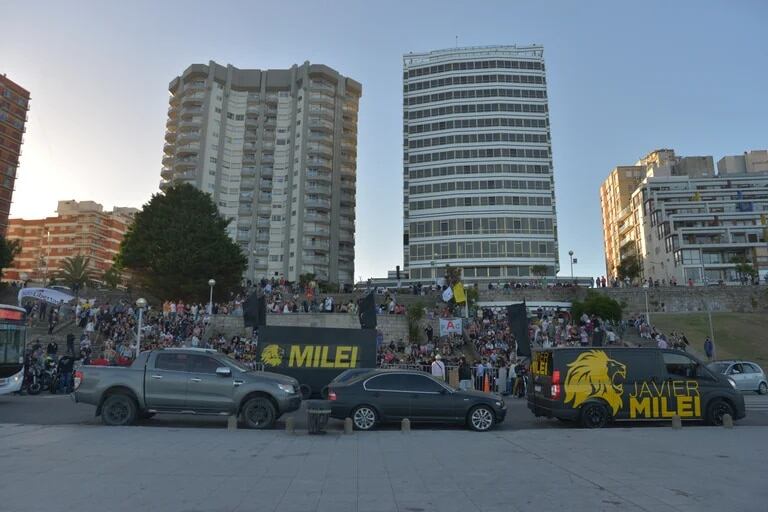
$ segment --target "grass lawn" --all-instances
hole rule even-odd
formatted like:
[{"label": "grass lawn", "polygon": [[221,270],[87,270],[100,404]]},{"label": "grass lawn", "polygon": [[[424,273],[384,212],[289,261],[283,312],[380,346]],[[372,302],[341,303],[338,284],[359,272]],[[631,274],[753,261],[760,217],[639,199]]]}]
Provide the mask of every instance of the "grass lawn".
[{"label": "grass lawn", "polygon": [[[739,358],[752,360],[760,364],[764,368],[768,367],[768,315],[757,313],[712,313],[712,321],[715,339],[716,355],[717,359]],[[692,346],[693,351],[702,356],[704,352],[703,345],[705,338],[710,332],[706,313],[693,313],[683,314],[651,313],[651,322],[663,333],[669,333],[674,330],[684,332]]]}]

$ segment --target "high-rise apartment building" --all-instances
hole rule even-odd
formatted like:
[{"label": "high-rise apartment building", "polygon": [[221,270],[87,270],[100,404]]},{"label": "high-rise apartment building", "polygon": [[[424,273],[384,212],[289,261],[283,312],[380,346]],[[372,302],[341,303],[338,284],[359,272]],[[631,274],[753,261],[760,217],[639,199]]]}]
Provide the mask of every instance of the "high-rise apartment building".
[{"label": "high-rise apartment building", "polygon": [[542,46],[535,45],[456,48],[404,55],[403,88],[404,102],[404,265],[411,280],[427,280],[436,278],[438,269],[447,265],[462,268],[465,280],[470,282],[524,279],[531,275],[531,267],[543,265],[551,277],[559,270],[556,215],[545,67]]},{"label": "high-rise apartment building", "polygon": [[7,231],[8,221],[21,149],[29,105],[30,93],[2,74],[0,78],[0,235],[5,235]]},{"label": "high-rise apartment building", "polygon": [[605,237],[606,271],[610,277],[619,277],[620,264],[632,256],[640,266],[641,278],[662,282],[697,283],[740,282],[737,262],[749,262],[764,280],[768,271],[768,169],[759,170],[761,151],[752,151],[751,170],[739,164],[739,157],[725,157],[718,162],[719,174],[715,174],[712,156],[677,157],[672,149],[652,151],[633,166],[617,167],[600,188],[600,195]]},{"label": "high-rise apartment building", "polygon": [[170,83],[170,100],[163,162],[161,190],[177,182],[189,183],[211,194],[223,216],[231,220],[229,234],[241,247],[248,258],[247,279],[283,277],[291,281],[306,273],[314,273],[317,279],[342,284],[352,284],[354,272],[357,132],[358,103],[362,92],[361,84],[326,66],[306,63],[281,70],[240,69],[212,63],[192,65]]},{"label": "high-rise apartment building", "polygon": [[91,201],[66,200],[58,202],[57,215],[41,219],[9,219],[8,239],[21,241],[21,253],[15,257],[12,267],[3,270],[3,280],[21,280],[21,274],[27,274],[28,280],[40,282],[47,281],[59,270],[64,259],[78,255],[82,255],[90,258],[89,268],[93,270],[98,280],[110,268],[125,234],[138,210],[134,208],[116,207],[111,211],[104,211],[102,205]]}]

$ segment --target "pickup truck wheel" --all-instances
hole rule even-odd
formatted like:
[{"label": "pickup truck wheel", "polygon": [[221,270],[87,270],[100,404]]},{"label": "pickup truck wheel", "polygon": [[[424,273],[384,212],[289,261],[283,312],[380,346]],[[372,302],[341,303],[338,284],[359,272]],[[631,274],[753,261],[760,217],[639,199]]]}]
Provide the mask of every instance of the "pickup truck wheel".
[{"label": "pickup truck wheel", "polygon": [[276,411],[274,406],[269,399],[261,397],[249,399],[242,408],[242,418],[247,428],[256,429],[264,429],[271,428],[274,424],[276,420]]},{"label": "pickup truck wheel", "polygon": [[107,397],[102,405],[102,410],[101,414],[103,424],[111,426],[124,426],[133,424],[136,420],[137,416],[137,407],[135,401],[130,397],[124,394],[115,394]]}]

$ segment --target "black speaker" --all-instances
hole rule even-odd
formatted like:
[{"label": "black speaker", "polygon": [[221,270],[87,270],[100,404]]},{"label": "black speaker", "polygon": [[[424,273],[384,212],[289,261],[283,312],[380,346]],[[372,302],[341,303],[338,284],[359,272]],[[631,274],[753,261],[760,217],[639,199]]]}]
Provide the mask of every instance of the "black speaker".
[{"label": "black speaker", "polygon": [[264,295],[259,296],[257,291],[254,291],[246,300],[243,304],[243,312],[244,326],[253,328],[266,325],[266,300]]},{"label": "black speaker", "polygon": [[531,351],[530,342],[528,334],[528,320],[527,309],[524,302],[520,304],[514,304],[507,307],[507,316],[510,329],[517,342],[517,356],[531,357]]},{"label": "black speaker", "polygon": [[358,315],[360,323],[362,329],[375,329],[377,326],[377,319],[374,292],[371,292],[359,301]]}]

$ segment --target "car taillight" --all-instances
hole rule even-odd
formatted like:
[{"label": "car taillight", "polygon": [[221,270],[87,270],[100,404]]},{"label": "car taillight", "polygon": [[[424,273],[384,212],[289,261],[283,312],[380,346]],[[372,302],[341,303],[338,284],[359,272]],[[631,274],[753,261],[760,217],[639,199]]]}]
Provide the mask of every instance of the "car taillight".
[{"label": "car taillight", "polygon": [[551,398],[556,400],[561,397],[561,390],[560,379],[561,375],[559,370],[554,370],[552,375]]},{"label": "car taillight", "polygon": [[79,388],[79,387],[82,383],[84,378],[82,371],[76,371],[74,374],[74,388],[75,390]]},{"label": "car taillight", "polygon": [[337,396],[335,392],[331,390],[329,390],[328,395],[328,399],[329,401],[333,401],[337,400]]}]

